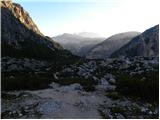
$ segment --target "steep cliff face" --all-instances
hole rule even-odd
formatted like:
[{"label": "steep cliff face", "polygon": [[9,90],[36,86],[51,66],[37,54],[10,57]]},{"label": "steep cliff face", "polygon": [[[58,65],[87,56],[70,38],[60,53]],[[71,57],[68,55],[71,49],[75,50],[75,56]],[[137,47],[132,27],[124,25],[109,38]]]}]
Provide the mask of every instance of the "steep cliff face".
[{"label": "steep cliff face", "polygon": [[13,4],[11,0],[10,0],[6,1],[1,1],[1,7],[5,8],[11,11],[14,16],[23,24],[29,29],[33,31],[38,34],[43,35],[38,28],[29,15],[28,12],[27,12],[23,9],[24,8],[19,5],[20,4],[14,3]]},{"label": "steep cliff face", "polygon": [[[2,57],[4,56],[21,57],[25,57],[49,59],[51,58],[54,59],[55,57],[55,52],[57,56],[58,54],[58,53],[60,50],[62,55],[63,53],[63,49],[60,44],[59,44],[55,42],[50,38],[43,35],[42,34],[38,29],[34,22],[33,22],[31,18],[28,14],[20,5],[13,3],[10,1],[1,1],[1,35],[2,33],[1,39]],[[68,52],[67,52],[68,54],[70,53]]]},{"label": "steep cliff face", "polygon": [[150,57],[155,57],[159,56],[159,25],[157,25],[153,27],[148,29],[141,34],[136,37],[135,37],[127,44],[113,53],[111,56],[112,57],[126,56],[129,57],[139,56]]}]

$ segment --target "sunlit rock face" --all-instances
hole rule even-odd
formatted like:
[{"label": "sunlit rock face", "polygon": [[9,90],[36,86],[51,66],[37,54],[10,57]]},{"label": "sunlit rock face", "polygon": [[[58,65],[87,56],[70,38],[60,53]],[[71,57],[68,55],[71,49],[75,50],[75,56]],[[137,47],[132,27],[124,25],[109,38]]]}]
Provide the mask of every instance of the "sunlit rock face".
[{"label": "sunlit rock face", "polygon": [[22,23],[29,29],[33,31],[38,34],[43,35],[40,31],[36,25],[32,20],[28,13],[28,12],[25,11],[22,6],[16,3],[12,3],[12,0],[7,0],[9,1],[1,1],[1,7],[5,8],[11,11],[14,16]]},{"label": "sunlit rock face", "polygon": [[55,42],[50,38],[45,36],[41,33],[36,25],[32,20],[28,13],[18,4],[14,3],[11,2],[13,1],[1,1],[1,29],[1,42],[2,56],[21,57],[40,58],[46,59],[55,58],[54,53],[55,55],[55,51],[63,50],[63,49],[60,44]]}]

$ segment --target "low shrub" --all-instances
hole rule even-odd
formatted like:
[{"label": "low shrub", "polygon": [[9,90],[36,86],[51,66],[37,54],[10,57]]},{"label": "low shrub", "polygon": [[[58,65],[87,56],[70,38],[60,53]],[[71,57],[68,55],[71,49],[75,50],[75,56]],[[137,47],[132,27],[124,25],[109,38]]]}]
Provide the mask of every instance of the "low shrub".
[{"label": "low shrub", "polygon": [[122,96],[117,92],[107,92],[105,95],[110,98],[116,100],[122,98]]},{"label": "low shrub", "polygon": [[50,82],[51,84],[53,77],[49,74],[37,74],[31,73],[33,74],[29,73],[2,73],[1,77],[2,89],[3,90],[31,90],[40,89],[47,88]]},{"label": "low shrub", "polygon": [[[137,74],[132,76],[126,73],[122,73],[118,75],[117,76],[117,86],[116,90],[119,92],[129,96],[140,97],[146,100],[158,100],[159,96],[159,75],[158,71],[149,71],[151,72],[146,73],[148,72],[139,75]],[[144,78],[146,79],[141,79]]]}]

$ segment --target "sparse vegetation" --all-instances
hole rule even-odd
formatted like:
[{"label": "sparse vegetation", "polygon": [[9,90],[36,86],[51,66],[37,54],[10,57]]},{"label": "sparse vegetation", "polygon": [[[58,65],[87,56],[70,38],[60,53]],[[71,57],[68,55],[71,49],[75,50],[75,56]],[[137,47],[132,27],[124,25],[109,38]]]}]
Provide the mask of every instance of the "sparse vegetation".
[{"label": "sparse vegetation", "polygon": [[43,74],[27,73],[2,73],[1,76],[2,90],[25,90],[29,89],[31,90],[40,89],[47,88],[50,82],[51,83],[53,80],[53,78],[51,74]]},{"label": "sparse vegetation", "polygon": [[126,73],[122,73],[117,76],[117,91],[126,95],[131,96],[140,97],[146,100],[158,100],[159,96],[159,75],[158,71],[149,71],[151,72],[146,72],[142,74],[138,75],[138,74],[132,76]]},{"label": "sparse vegetation", "polygon": [[111,107],[111,112],[115,114],[115,113],[119,113],[124,114],[126,111],[126,109],[118,106],[114,106],[116,107]]},{"label": "sparse vegetation", "polygon": [[114,92],[107,92],[105,95],[110,98],[116,100],[122,98],[122,97],[118,92],[112,91]]}]

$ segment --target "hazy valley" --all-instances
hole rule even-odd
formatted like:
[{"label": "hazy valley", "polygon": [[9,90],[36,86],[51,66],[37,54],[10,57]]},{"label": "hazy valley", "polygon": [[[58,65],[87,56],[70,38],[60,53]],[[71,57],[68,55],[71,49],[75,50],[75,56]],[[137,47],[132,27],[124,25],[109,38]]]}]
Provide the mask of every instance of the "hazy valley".
[{"label": "hazy valley", "polygon": [[80,56],[86,56],[86,55],[90,50],[92,47],[101,42],[104,40],[105,40],[105,38],[94,35],[94,33],[90,33],[90,35],[88,32],[88,36],[87,34],[86,36],[87,32],[82,32],[84,33],[74,34],[69,34],[65,33],[61,35],[54,37],[53,36],[53,40],[55,40],[55,41],[60,43],[64,48],[70,51],[74,54]]}]

